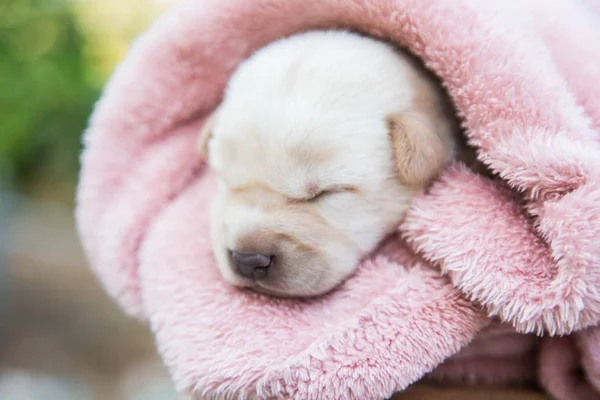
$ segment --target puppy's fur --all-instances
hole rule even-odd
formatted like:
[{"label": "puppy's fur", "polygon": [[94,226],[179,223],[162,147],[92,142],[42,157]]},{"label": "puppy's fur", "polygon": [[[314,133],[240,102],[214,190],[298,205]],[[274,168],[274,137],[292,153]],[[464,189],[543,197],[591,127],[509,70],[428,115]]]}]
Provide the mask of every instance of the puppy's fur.
[{"label": "puppy's fur", "polygon": [[[444,99],[435,83],[413,60],[388,44],[352,33],[336,31],[318,31],[298,35],[273,43],[258,51],[241,65],[230,80],[222,104],[206,123],[199,141],[199,149],[218,176],[218,188],[211,211],[211,233],[216,260],[225,279],[235,285],[281,296],[311,296],[330,291],[354,271],[361,258],[371,251],[383,237],[397,228],[414,195],[442,169],[455,153],[455,126],[447,111]],[[239,273],[232,251],[248,254],[262,254],[272,258],[267,271],[256,280]]]}]

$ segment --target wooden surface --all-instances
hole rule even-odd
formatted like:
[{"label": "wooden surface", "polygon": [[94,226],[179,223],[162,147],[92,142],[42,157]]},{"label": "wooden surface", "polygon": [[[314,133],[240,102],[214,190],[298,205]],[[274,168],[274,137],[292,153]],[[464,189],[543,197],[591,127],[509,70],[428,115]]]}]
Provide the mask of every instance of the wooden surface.
[{"label": "wooden surface", "polygon": [[488,387],[434,387],[421,384],[416,384],[405,391],[392,397],[392,400],[549,400],[546,396],[542,395],[539,391],[531,389],[511,389]]}]

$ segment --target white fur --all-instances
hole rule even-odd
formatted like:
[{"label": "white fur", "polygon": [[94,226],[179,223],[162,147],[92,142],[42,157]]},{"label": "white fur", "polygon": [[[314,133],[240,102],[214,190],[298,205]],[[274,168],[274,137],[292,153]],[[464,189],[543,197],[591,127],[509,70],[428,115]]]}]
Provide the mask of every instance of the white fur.
[{"label": "white fur", "polygon": [[[353,272],[361,258],[374,248],[381,239],[397,227],[412,198],[421,187],[404,185],[398,178],[388,123],[389,116],[409,110],[416,95],[414,66],[392,47],[376,40],[345,32],[311,32],[275,42],[260,50],[241,65],[230,80],[224,99],[216,114],[208,149],[210,164],[219,176],[219,184],[212,211],[212,234],[217,261],[225,278],[235,285],[254,287],[272,294],[305,296],[323,293],[333,288]],[[235,249],[251,241],[254,250],[266,253],[275,248],[285,261],[272,267],[279,270],[271,280],[252,282],[236,275],[227,254],[227,249]],[[335,187],[335,192],[316,201],[304,201],[312,184],[324,189]],[[274,243],[274,232],[292,235],[294,243]],[[299,252],[296,240],[319,251]],[[256,248],[256,242],[263,240],[264,248]],[[241,196],[235,188],[244,188]],[[359,190],[346,191],[348,186]]]}]

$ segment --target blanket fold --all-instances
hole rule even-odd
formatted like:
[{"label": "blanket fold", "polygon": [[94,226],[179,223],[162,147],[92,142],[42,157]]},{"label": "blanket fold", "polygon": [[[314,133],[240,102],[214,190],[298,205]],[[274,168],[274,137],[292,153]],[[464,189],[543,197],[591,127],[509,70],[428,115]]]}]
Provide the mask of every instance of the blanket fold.
[{"label": "blanket fold", "polygon": [[[597,0],[450,0],[438,3],[415,0],[223,0],[217,1],[183,0],[139,38],[112,77],[94,111],[84,141],[77,210],[78,228],[91,266],[108,291],[130,315],[148,322],[156,336],[159,349],[179,388],[202,398],[382,399],[424,377],[441,381],[516,383],[536,381],[556,399],[592,399],[600,396],[600,211],[600,45],[600,5]],[[206,117],[218,103],[228,78],[237,65],[259,48],[276,39],[312,29],[351,29],[396,43],[419,57],[440,79],[455,106],[470,144],[495,178],[480,177],[458,163],[451,165],[431,187],[416,199],[403,224],[343,286],[325,298],[297,301],[271,299],[230,288],[221,281],[210,251],[207,206],[216,182],[194,152],[196,136]]]}]

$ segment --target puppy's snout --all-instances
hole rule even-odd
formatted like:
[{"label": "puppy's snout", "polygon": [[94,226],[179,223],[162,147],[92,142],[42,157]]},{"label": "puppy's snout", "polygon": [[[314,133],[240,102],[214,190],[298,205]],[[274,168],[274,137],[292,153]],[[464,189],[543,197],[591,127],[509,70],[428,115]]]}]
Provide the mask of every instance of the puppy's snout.
[{"label": "puppy's snout", "polygon": [[246,253],[235,251],[230,251],[231,258],[236,268],[237,273],[242,276],[249,279],[258,280],[266,278],[273,263],[274,256],[257,253]]}]

